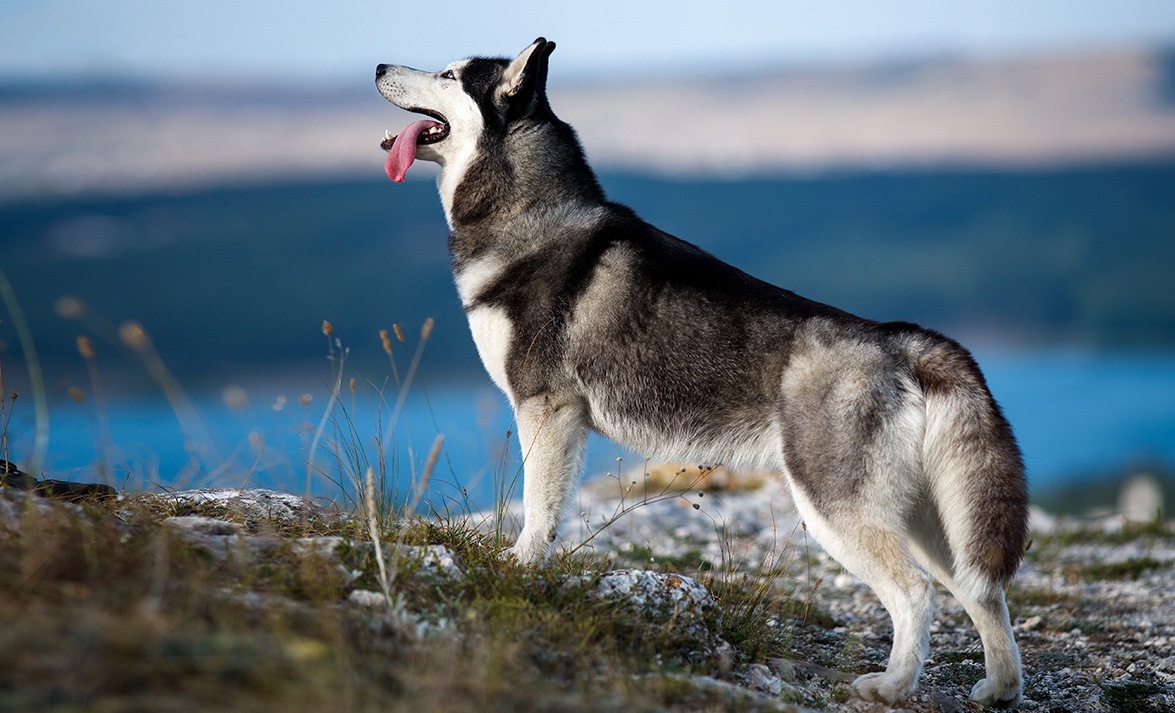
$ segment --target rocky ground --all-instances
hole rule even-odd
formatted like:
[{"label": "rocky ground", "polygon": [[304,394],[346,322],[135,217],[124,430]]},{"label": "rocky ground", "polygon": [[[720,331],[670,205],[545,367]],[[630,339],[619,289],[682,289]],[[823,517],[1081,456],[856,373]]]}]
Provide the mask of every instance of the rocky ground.
[{"label": "rocky ground", "polygon": [[[616,479],[606,479],[584,488],[580,516],[568,526],[563,541],[568,548],[593,551],[614,565],[588,592],[589,597],[627,601],[644,616],[680,628],[710,660],[728,660],[715,676],[680,675],[682,685],[698,692],[706,710],[817,710],[884,711],[887,707],[853,699],[847,685],[860,673],[883,669],[893,636],[889,618],[869,589],[831,560],[807,534],[784,493],[769,480],[727,491],[713,478],[705,490],[676,491],[652,488],[649,495],[637,495],[628,485],[623,499]],[[1175,711],[1175,528],[1172,523],[1131,524],[1114,517],[1085,521],[1059,521],[1037,511],[1033,518],[1033,544],[1008,597],[1026,673],[1023,711]],[[168,513],[162,524],[217,561],[262,560],[282,551],[352,561],[366,544],[338,536],[284,537],[256,524],[329,517],[330,510],[296,496],[257,490],[204,490],[158,496]],[[786,655],[750,661],[718,636],[710,623],[716,600],[697,580],[715,572],[740,572],[801,604],[799,620],[770,620],[763,625],[780,628],[787,638]],[[940,591],[929,659],[919,692],[904,708],[913,711],[970,711],[966,693],[983,674],[982,649],[966,615],[948,594]],[[421,645],[453,628],[423,612],[398,610],[386,594],[361,586],[358,581],[339,590],[346,593],[342,606],[369,612],[399,637]],[[411,576],[441,587],[469,575],[470,564],[435,544],[415,552]],[[82,509],[6,490],[0,500],[0,528],[17,536],[31,506]],[[232,590],[258,609],[287,606],[276,596]],[[396,547],[384,550],[393,559]]]},{"label": "rocky ground", "polygon": [[[1008,596],[1016,634],[1022,648],[1026,680],[1022,711],[1175,711],[1175,522],[1132,524],[1117,515],[1093,520],[1061,521],[1034,510],[1032,522],[1033,543]],[[785,491],[770,481],[752,491],[690,492],[641,506],[600,532],[590,544],[603,551],[648,553],[650,559],[722,561],[723,556],[750,563],[783,559],[792,562],[789,572],[796,594],[810,601],[814,614],[793,630],[793,660],[774,662],[752,682],[760,691],[773,692],[775,683],[802,688],[811,702],[847,711],[880,711],[888,708],[846,697],[845,684],[860,673],[883,669],[892,641],[892,627],[886,612],[866,585],[839,567],[806,533]],[[930,652],[919,693],[905,708],[916,711],[968,711],[967,693],[983,673],[982,648],[968,618],[952,597],[939,588]],[[614,481],[587,488],[581,500],[581,518],[567,533],[567,541],[583,540],[618,510],[617,487]],[[627,505],[641,501],[630,493]]]}]

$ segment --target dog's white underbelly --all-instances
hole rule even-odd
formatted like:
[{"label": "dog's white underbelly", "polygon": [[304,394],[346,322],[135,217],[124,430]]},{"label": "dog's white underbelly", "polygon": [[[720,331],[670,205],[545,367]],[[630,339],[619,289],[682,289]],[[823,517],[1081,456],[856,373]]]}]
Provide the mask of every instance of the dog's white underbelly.
[{"label": "dog's white underbelly", "polygon": [[629,418],[603,411],[589,397],[589,416],[593,430],[613,441],[646,457],[694,464],[725,465],[739,469],[762,469],[779,471],[783,470],[782,435],[777,423],[768,418],[756,423],[747,422],[723,424],[727,428],[709,429],[705,434],[680,430],[675,422],[657,423]]}]

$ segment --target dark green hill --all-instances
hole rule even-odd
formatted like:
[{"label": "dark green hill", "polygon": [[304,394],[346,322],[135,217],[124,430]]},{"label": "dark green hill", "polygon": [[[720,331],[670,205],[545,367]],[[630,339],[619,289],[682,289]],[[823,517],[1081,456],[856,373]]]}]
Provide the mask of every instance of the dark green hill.
[{"label": "dark green hill", "polygon": [[[603,177],[612,198],[631,204],[647,219],[768,280],[872,318],[914,320],[949,331],[1130,347],[1175,345],[1175,159],[1139,164],[1023,172],[961,170],[694,183],[630,176]],[[14,285],[43,352],[51,358],[72,358],[78,327],[54,315],[53,304],[60,295],[74,294],[114,321],[135,318],[145,323],[171,367],[193,376],[231,368],[259,368],[320,358],[326,349],[318,326],[327,317],[357,353],[381,357],[376,331],[395,322],[415,328],[430,314],[439,323],[428,358],[431,369],[456,371],[477,367],[448,269],[443,218],[433,184],[337,181],[218,189],[185,194],[101,199],[60,199],[0,205],[0,265]],[[15,342],[6,319],[0,337]]]}]

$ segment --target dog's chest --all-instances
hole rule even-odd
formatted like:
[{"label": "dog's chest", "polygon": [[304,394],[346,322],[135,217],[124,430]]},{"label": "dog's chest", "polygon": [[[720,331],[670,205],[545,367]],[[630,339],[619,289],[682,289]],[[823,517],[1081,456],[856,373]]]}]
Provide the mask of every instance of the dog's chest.
[{"label": "dog's chest", "polygon": [[513,401],[507,374],[507,366],[514,329],[512,321],[503,307],[478,303],[478,295],[499,276],[503,266],[497,259],[483,258],[467,265],[456,274],[456,283],[467,317],[472,336],[482,362],[492,380]]},{"label": "dog's chest", "polygon": [[488,373],[497,386],[513,401],[507,375],[507,367],[513,332],[513,325],[505,310],[499,307],[480,306],[466,314],[473,338],[480,357]]}]

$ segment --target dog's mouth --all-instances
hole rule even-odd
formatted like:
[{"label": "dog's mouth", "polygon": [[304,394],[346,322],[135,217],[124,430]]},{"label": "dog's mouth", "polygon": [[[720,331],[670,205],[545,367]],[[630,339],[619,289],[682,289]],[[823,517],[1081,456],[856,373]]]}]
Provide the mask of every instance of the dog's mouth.
[{"label": "dog's mouth", "polygon": [[407,170],[415,160],[418,146],[434,144],[444,140],[450,134],[450,125],[442,114],[432,110],[420,108],[413,108],[408,111],[429,116],[431,120],[419,120],[407,126],[396,136],[387,130],[380,147],[389,153],[385,165],[385,171],[392,181],[402,182]]},{"label": "dog's mouth", "polygon": [[[441,114],[433,110],[418,108],[413,108],[408,110],[429,117],[435,121],[418,121],[408,126],[401,134],[414,133],[416,145],[425,145],[439,142],[447,138],[450,128],[446,118]],[[399,135],[393,135],[390,130],[385,132],[385,137],[380,145],[383,150],[390,151],[393,147]]]}]

